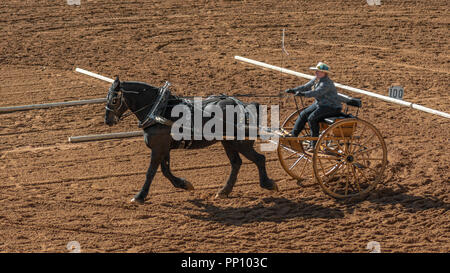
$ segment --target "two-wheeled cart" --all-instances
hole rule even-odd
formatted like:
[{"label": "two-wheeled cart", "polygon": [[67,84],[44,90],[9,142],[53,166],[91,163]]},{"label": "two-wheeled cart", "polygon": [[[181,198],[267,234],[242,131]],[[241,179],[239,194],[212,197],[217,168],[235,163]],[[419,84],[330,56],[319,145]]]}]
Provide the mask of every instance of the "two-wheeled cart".
[{"label": "two-wheeled cart", "polygon": [[[320,122],[320,132],[319,137],[311,137],[308,123],[296,138],[289,135],[298,116],[303,109],[296,110],[283,122],[278,132],[279,136],[277,151],[280,163],[284,170],[292,177],[300,181],[308,178],[316,180],[324,192],[333,197],[339,199],[363,197],[375,188],[382,178],[387,164],[387,152],[386,145],[382,136],[375,126],[368,122],[357,117],[362,104],[359,99],[344,96],[344,101],[347,109],[338,116],[326,118]],[[349,106],[357,108],[356,115],[347,114]],[[314,150],[308,150],[310,141],[317,141]]]}]

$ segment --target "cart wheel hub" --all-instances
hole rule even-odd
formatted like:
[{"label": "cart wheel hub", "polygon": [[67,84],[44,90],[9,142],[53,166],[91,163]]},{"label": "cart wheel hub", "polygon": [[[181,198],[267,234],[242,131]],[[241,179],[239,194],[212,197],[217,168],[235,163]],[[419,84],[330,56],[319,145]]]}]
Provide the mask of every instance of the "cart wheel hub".
[{"label": "cart wheel hub", "polygon": [[346,160],[349,164],[350,163],[354,161],[354,157],[352,155],[348,155],[350,156],[347,156]]}]

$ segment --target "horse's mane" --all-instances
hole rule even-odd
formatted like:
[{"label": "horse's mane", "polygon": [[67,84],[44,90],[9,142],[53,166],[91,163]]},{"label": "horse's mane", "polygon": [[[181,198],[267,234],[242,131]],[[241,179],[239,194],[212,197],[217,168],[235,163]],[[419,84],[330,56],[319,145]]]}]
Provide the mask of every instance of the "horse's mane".
[{"label": "horse's mane", "polygon": [[155,87],[143,82],[133,81],[123,81],[119,83],[122,90],[128,91],[143,92],[152,90],[153,91],[158,91],[159,87]]},{"label": "horse's mane", "polygon": [[[120,87],[126,97],[127,97],[133,101],[132,105],[137,109],[131,111],[135,111],[143,107],[147,104],[149,104],[147,111],[150,110],[153,104],[156,100],[159,93],[160,87],[156,87],[143,82],[135,81],[120,81]],[[173,94],[170,94],[169,100],[162,114],[162,117],[169,118],[171,112],[173,107],[183,101],[177,96]]]}]

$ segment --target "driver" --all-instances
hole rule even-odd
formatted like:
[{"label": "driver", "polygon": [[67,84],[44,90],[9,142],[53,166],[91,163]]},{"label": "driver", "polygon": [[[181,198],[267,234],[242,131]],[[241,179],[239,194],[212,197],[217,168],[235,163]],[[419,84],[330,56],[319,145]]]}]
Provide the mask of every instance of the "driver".
[{"label": "driver", "polygon": [[[328,76],[330,69],[325,63],[320,62],[314,67],[310,67],[310,69],[315,71],[315,77],[310,81],[304,85],[285,90],[286,93],[292,93],[296,96],[313,97],[315,98],[315,102],[311,105],[303,110],[296,121],[293,129],[290,134],[296,137],[303,129],[307,121],[310,127],[312,137],[319,137],[319,121],[325,118],[338,115],[341,113],[342,107],[336,88],[332,80]],[[311,141],[308,151],[312,151],[315,147],[316,141]]]}]

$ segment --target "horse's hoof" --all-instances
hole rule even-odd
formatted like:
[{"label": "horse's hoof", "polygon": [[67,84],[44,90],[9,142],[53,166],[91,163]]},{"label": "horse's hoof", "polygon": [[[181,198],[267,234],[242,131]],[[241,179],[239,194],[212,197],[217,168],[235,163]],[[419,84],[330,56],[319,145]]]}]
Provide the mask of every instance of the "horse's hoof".
[{"label": "horse's hoof", "polygon": [[279,188],[278,188],[277,184],[274,183],[273,185],[273,189],[272,187],[271,191],[278,192],[279,192]]},{"label": "horse's hoof", "polygon": [[194,190],[194,186],[189,182],[188,181],[184,181],[185,185],[185,189],[189,191]]},{"label": "horse's hoof", "polygon": [[132,198],[130,202],[133,203],[142,205],[145,202],[144,199],[135,197],[133,198]]},{"label": "horse's hoof", "polygon": [[276,183],[274,182],[273,182],[269,185],[261,185],[261,187],[270,191],[277,192],[279,191],[279,189]]},{"label": "horse's hoof", "polygon": [[221,199],[228,198],[228,194],[222,192],[218,192],[215,196],[215,199]]}]

